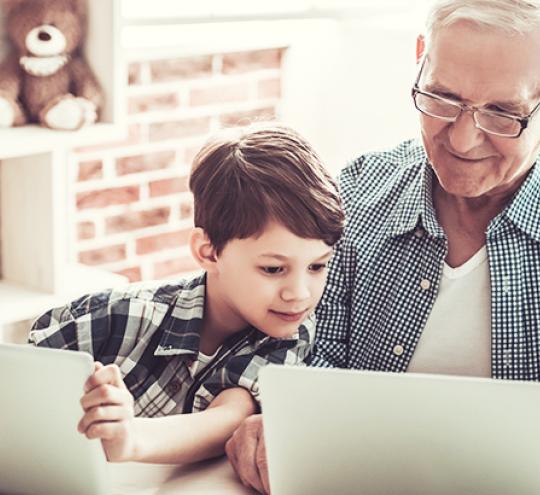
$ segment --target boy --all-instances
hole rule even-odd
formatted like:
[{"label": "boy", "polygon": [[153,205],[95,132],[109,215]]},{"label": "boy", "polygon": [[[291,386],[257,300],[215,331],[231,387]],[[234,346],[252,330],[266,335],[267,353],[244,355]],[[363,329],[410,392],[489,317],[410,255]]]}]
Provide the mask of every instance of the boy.
[{"label": "boy", "polygon": [[96,361],[95,373],[88,379],[81,403],[85,412],[78,429],[89,438],[101,438],[108,460],[171,463],[190,462],[222,454],[225,442],[242,420],[256,410],[258,369],[268,363],[302,364],[312,349],[315,327],[312,313],[321,296],[326,281],[326,265],[343,230],[344,216],[335,184],[308,143],[290,128],[273,125],[228,130],[205,145],[195,158],[189,185],[194,197],[195,226],[190,238],[191,252],[205,273],[194,278],[156,285],[140,284],[83,297],[64,307],[52,310],[35,321],[29,340],[36,345],[78,350],[91,353]]}]

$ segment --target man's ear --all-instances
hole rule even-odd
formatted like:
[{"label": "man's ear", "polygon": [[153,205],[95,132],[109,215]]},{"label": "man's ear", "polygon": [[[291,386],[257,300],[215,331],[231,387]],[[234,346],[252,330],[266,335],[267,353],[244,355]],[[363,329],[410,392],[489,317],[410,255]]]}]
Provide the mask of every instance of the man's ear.
[{"label": "man's ear", "polygon": [[195,227],[190,234],[189,243],[192,255],[202,269],[208,272],[215,271],[217,259],[216,249],[215,249],[203,228]]},{"label": "man's ear", "polygon": [[416,63],[418,64],[422,58],[424,54],[425,48],[425,39],[424,35],[420,34],[417,36],[416,45]]}]

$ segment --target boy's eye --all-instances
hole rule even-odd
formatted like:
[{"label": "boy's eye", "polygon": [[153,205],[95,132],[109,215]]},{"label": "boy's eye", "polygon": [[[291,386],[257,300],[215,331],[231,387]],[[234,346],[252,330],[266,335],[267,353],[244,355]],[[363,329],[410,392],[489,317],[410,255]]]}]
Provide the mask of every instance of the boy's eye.
[{"label": "boy's eye", "polygon": [[309,268],[311,272],[319,272],[323,270],[327,267],[327,263],[322,263],[318,264],[311,264]]},{"label": "boy's eye", "polygon": [[278,274],[283,272],[284,268],[280,266],[262,266],[264,267],[260,267],[260,268],[264,273],[272,275],[274,274]]}]

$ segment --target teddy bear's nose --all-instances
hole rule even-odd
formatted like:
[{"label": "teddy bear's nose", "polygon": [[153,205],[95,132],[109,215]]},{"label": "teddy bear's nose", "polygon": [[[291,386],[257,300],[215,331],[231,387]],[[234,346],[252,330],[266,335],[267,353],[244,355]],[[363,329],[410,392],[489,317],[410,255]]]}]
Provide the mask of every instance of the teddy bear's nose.
[{"label": "teddy bear's nose", "polygon": [[39,40],[42,41],[50,41],[51,39],[51,35],[45,31],[40,31],[38,35]]}]

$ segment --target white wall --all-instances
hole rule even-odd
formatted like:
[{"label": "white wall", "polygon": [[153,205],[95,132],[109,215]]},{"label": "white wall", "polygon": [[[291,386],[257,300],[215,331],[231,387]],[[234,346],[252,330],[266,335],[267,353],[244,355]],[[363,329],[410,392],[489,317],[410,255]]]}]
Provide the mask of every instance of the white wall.
[{"label": "white wall", "polygon": [[416,74],[415,52],[418,27],[407,18],[380,18],[365,20],[334,20],[306,21],[293,40],[286,62],[282,113],[285,120],[303,132],[312,142],[331,170],[335,173],[350,159],[365,151],[392,146],[404,139],[418,135],[418,117],[411,99],[410,90]]}]

